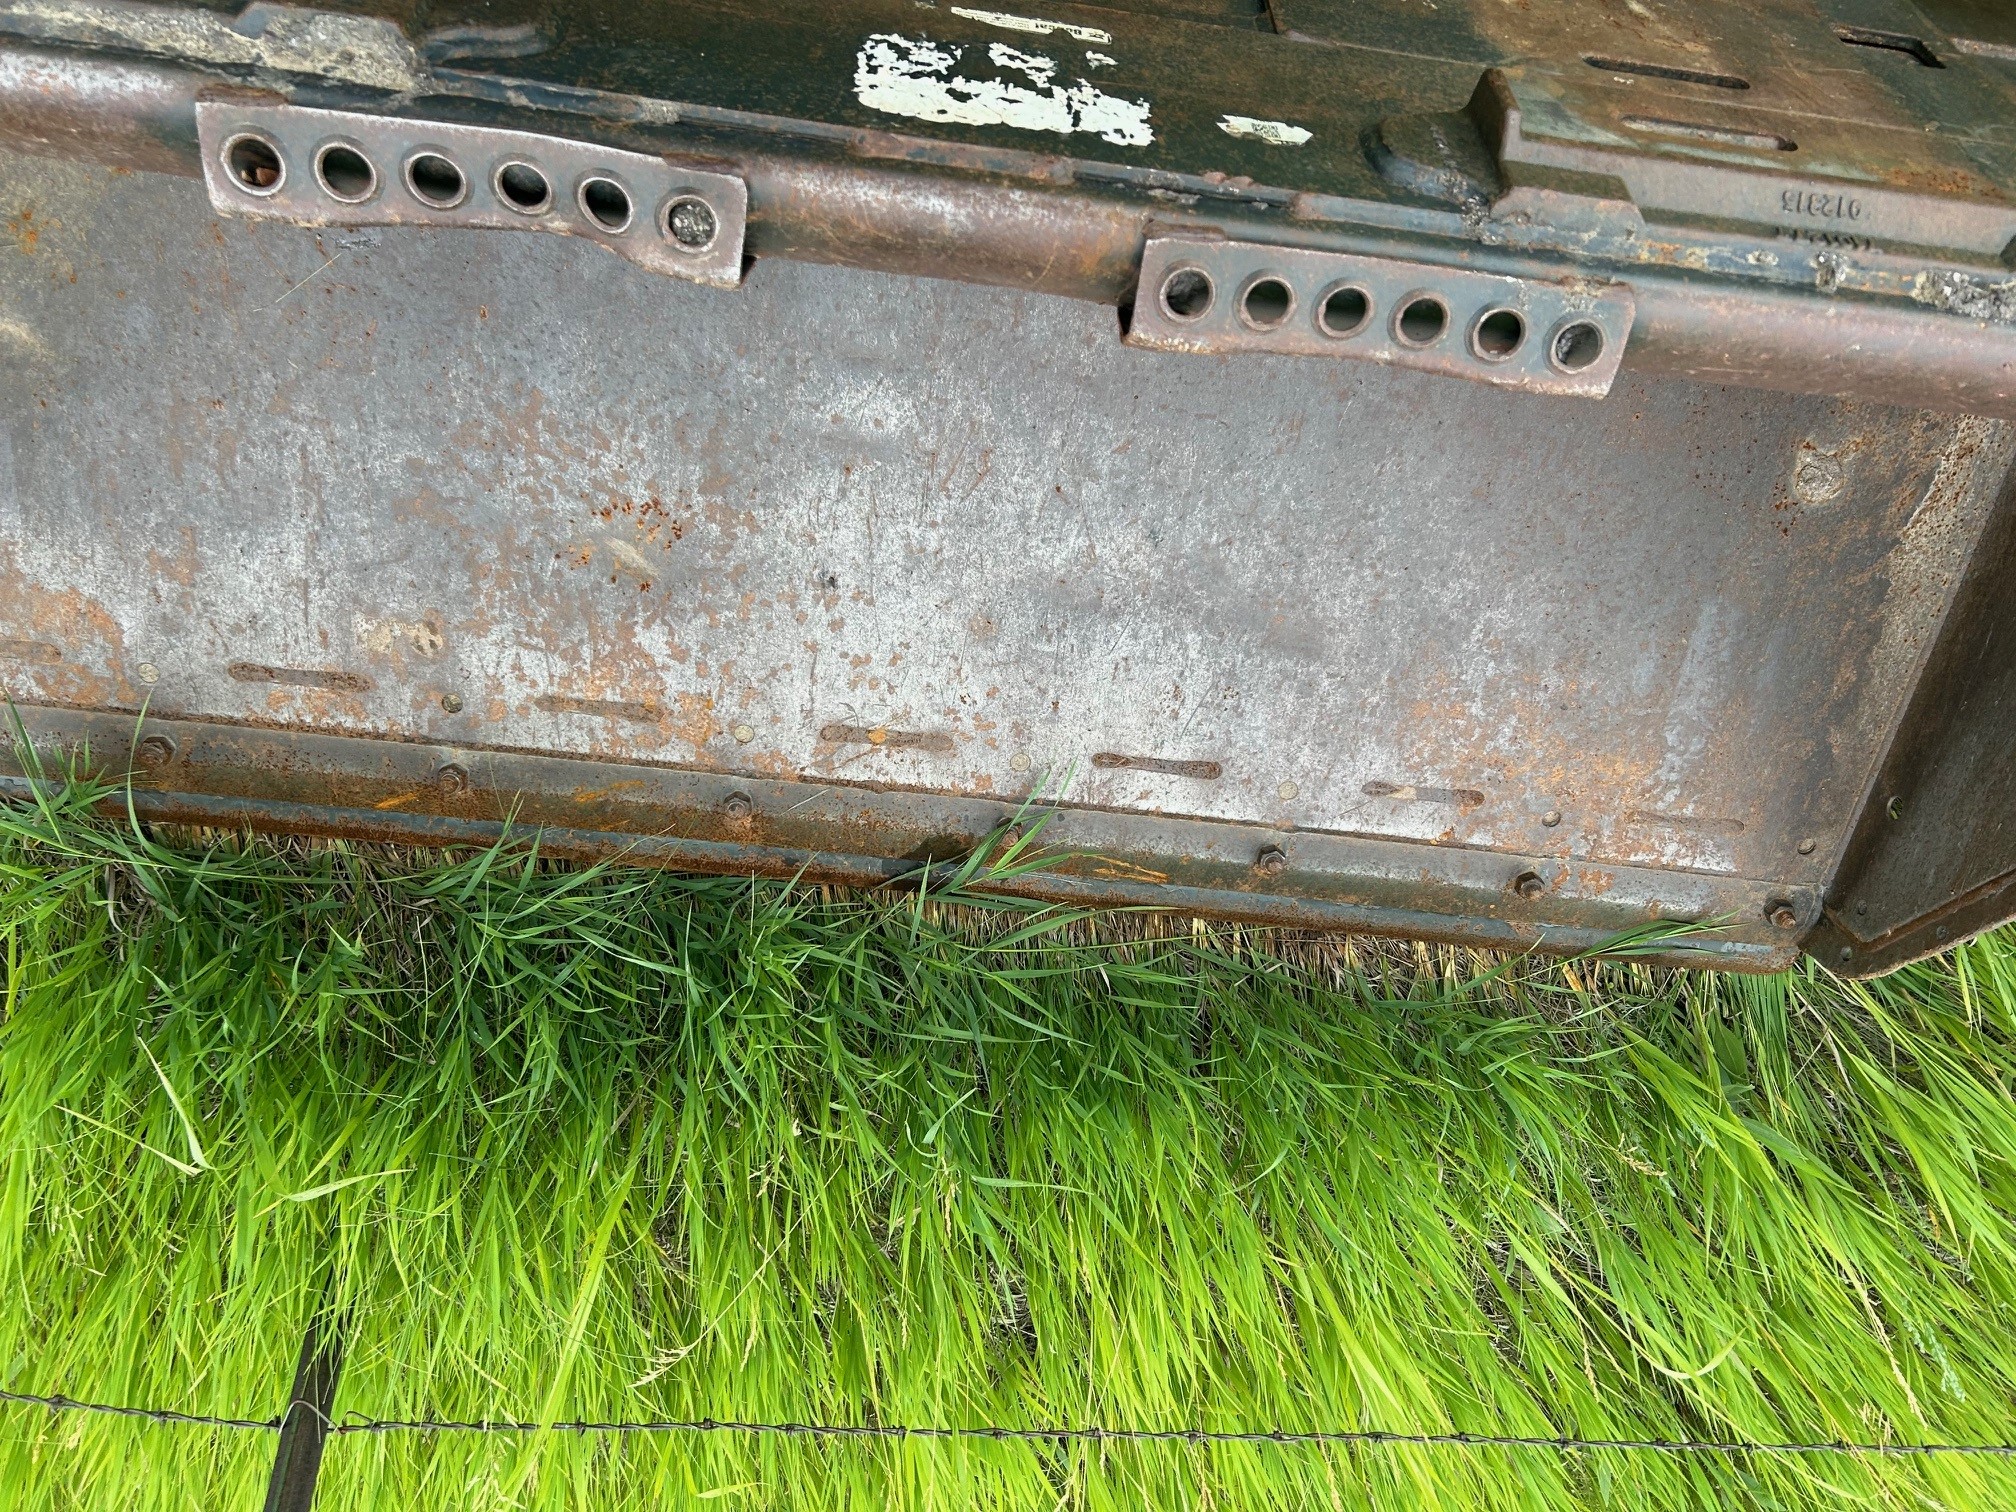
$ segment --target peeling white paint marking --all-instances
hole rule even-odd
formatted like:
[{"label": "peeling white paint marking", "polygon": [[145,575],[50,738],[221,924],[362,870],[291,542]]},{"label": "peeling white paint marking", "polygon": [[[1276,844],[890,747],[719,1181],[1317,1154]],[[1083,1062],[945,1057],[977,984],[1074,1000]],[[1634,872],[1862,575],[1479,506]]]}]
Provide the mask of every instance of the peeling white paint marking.
[{"label": "peeling white paint marking", "polygon": [[1085,57],[1089,66],[1096,67],[1110,67],[1117,66],[1117,59],[1101,52],[1093,51],[1087,51]]},{"label": "peeling white paint marking", "polygon": [[1305,128],[1278,121],[1259,119],[1236,115],[1225,115],[1218,123],[1221,130],[1234,137],[1257,140],[1278,146],[1302,146],[1312,139],[1313,133]]},{"label": "peeling white paint marking", "polygon": [[1058,69],[1057,61],[1046,56],[1029,54],[1002,43],[993,43],[988,50],[990,59],[996,66],[1023,73],[1039,86],[1048,88]]},{"label": "peeling white paint marking", "polygon": [[1083,44],[1110,44],[1113,40],[1111,34],[1100,29],[1044,19],[1027,17],[1001,12],[954,6],[950,8],[952,14],[1003,29],[1043,36],[1059,33],[1069,36]]},{"label": "peeling white paint marking", "polygon": [[969,78],[955,72],[964,51],[960,46],[893,34],[875,34],[865,40],[857,57],[855,84],[857,98],[869,108],[914,119],[975,125],[1000,125],[1065,134],[1088,133],[1119,146],[1146,146],[1153,142],[1149,102],[1109,94],[1081,78],[1064,87],[1053,82],[1058,65],[1053,59],[990,43],[988,60],[997,68],[1019,73],[1034,84],[1011,78]]}]

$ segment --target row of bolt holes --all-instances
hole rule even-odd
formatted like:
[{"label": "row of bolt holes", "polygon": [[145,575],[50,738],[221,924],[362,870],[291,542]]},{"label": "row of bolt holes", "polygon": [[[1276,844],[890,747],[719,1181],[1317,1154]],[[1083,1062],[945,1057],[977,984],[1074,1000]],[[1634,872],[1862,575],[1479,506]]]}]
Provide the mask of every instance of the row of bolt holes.
[{"label": "row of bolt holes", "polygon": [[[327,196],[343,204],[359,204],[374,198],[381,184],[377,167],[365,153],[351,144],[335,141],[322,143],[312,156],[315,182]],[[277,193],[284,185],[288,167],[277,143],[258,133],[243,131],[224,143],[222,165],[233,181],[248,194],[264,197]],[[435,210],[451,210],[462,204],[469,195],[469,178],[460,165],[441,152],[423,149],[409,155],[401,167],[404,186],[417,201]],[[514,212],[530,217],[546,214],[554,205],[554,188],[547,174],[534,163],[513,157],[497,165],[491,182],[498,201]],[[662,232],[679,250],[696,256],[711,247],[718,234],[718,217],[705,199],[690,194],[674,196],[661,210],[658,223]],[[581,213],[602,230],[616,235],[628,230],[636,214],[630,192],[612,176],[591,173],[580,181],[575,194]]]},{"label": "row of bolt holes", "polygon": [[[156,771],[173,761],[176,746],[166,736],[145,736],[135,751],[136,764]],[[441,764],[433,774],[435,784],[448,795],[466,792],[472,784],[468,770],[457,762]],[[1289,858],[1279,846],[1267,845],[1259,851],[1252,866],[1262,876],[1277,877],[1289,870]],[[1514,878],[1509,888],[1522,899],[1535,902],[1549,890],[1549,885],[1539,873],[1527,869]],[[1796,909],[1789,899],[1772,899],[1763,909],[1767,921],[1781,930],[1796,929],[1800,920]],[[755,803],[746,793],[731,793],[720,806],[730,820],[743,821],[754,817]]]},{"label": "row of bolt holes", "polygon": [[[1359,335],[1371,325],[1376,311],[1370,293],[1361,287],[1347,283],[1329,287],[1315,303],[1314,323],[1323,336],[1342,341]],[[1396,307],[1391,322],[1393,338],[1402,346],[1423,350],[1441,341],[1449,329],[1451,311],[1441,296],[1427,291],[1407,295]],[[1263,332],[1279,329],[1294,315],[1295,291],[1278,275],[1260,274],[1248,280],[1237,299],[1237,315],[1249,328]],[[1508,360],[1524,346],[1528,323],[1518,311],[1496,306],[1480,313],[1470,324],[1468,341],[1473,354],[1490,363]],[[1587,319],[1571,318],[1560,324],[1549,337],[1548,361],[1567,375],[1585,371],[1601,358],[1605,341],[1600,327]],[[1212,278],[1200,268],[1179,267],[1168,274],[1160,291],[1161,308],[1173,320],[1184,324],[1207,315],[1217,295]]]}]

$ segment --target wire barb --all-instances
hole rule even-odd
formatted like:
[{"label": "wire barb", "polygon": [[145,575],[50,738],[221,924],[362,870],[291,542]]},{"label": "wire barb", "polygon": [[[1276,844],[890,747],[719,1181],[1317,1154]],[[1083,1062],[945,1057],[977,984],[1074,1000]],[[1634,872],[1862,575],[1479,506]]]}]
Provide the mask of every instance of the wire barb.
[{"label": "wire barb", "polygon": [[[427,1419],[376,1419],[347,1414],[339,1420],[324,1419],[329,1435],[412,1433],[578,1434],[735,1434],[817,1438],[972,1440],[1051,1442],[1314,1445],[1628,1451],[1681,1454],[2016,1457],[2016,1443],[1753,1442],[1736,1440],[1679,1440],[1375,1430],[1230,1430],[981,1425],[970,1426],[803,1423],[703,1419],[551,1422]],[[0,1390],[0,1403],[144,1420],[158,1424],[275,1432],[284,1425],[279,1417],[261,1419],[191,1413]],[[312,1403],[291,1404],[315,1412]]]}]

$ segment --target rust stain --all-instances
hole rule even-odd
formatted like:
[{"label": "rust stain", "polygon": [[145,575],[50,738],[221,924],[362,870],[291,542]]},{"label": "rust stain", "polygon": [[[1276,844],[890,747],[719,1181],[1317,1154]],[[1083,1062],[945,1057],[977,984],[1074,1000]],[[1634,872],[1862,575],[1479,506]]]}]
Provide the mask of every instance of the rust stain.
[{"label": "rust stain", "polygon": [[1745,829],[1744,822],[1731,817],[1677,815],[1645,810],[1630,810],[1622,816],[1627,824],[1654,826],[1703,834],[1734,836],[1742,834]]},{"label": "rust stain", "polygon": [[43,664],[51,664],[62,661],[62,653],[57,647],[47,642],[20,638],[0,638],[0,658]]},{"label": "rust stain", "polygon": [[382,811],[399,808],[412,801],[419,799],[422,795],[421,790],[410,790],[376,802],[372,805],[374,809]]}]

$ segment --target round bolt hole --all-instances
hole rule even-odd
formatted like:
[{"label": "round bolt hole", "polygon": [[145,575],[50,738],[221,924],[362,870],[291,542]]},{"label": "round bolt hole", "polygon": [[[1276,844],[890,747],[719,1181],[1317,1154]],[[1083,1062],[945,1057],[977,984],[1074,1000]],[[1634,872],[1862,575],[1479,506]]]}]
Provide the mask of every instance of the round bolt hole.
[{"label": "round bolt hole", "polygon": [[1442,337],[1448,326],[1448,308],[1438,296],[1422,294],[1409,297],[1397,314],[1394,325],[1395,337],[1404,345],[1417,348],[1431,345]]},{"label": "round bolt hole", "polygon": [[1885,805],[1885,811],[1888,818],[1893,821],[1901,820],[1903,809],[1901,798],[1892,796]]},{"label": "round bolt hole", "polygon": [[346,144],[332,143],[319,148],[314,165],[316,178],[323,191],[336,200],[346,203],[358,203],[373,197],[379,184],[376,167],[360,150]]},{"label": "round bolt hole", "polygon": [[172,739],[163,735],[148,735],[140,740],[135,749],[134,757],[136,764],[146,769],[155,770],[167,766],[175,757],[176,747]]},{"label": "round bolt hole", "polygon": [[1526,322],[1518,312],[1507,309],[1496,309],[1487,313],[1477,322],[1472,335],[1472,347],[1478,356],[1488,361],[1502,361],[1511,357],[1523,344],[1526,334]]},{"label": "round bolt hole", "polygon": [[409,158],[405,166],[405,178],[407,186],[414,197],[433,208],[448,209],[459,205],[467,195],[468,187],[466,176],[457,164],[442,154],[422,151]]},{"label": "round bolt hole", "polygon": [[445,794],[459,794],[467,791],[470,785],[470,778],[467,769],[456,763],[445,763],[436,769],[434,776],[435,785]]},{"label": "round bolt hole", "polygon": [[532,164],[513,160],[500,165],[495,174],[493,185],[498,198],[507,208],[525,215],[542,214],[551,207],[553,200],[552,186],[545,174]]},{"label": "round bolt hole", "polygon": [[1262,848],[1258,853],[1253,864],[1255,870],[1265,876],[1278,876],[1288,868],[1288,858],[1280,847],[1271,845]]},{"label": "round bolt hole", "polygon": [[671,241],[683,251],[695,254],[703,253],[712,246],[719,232],[719,221],[713,209],[705,200],[693,195],[683,195],[673,199],[667,206],[663,218],[665,233]]},{"label": "round bolt hole", "polygon": [[458,713],[463,709],[464,705],[463,699],[455,693],[444,693],[439,700],[439,706],[443,711],[451,714]]},{"label": "round bolt hole", "polygon": [[630,226],[634,211],[631,198],[627,190],[613,179],[598,176],[584,180],[579,189],[579,203],[584,214],[602,229],[611,233],[620,233]]},{"label": "round bolt hole", "polygon": [[730,819],[743,820],[752,816],[755,806],[753,800],[747,795],[739,792],[729,795],[723,802],[723,811]]},{"label": "round bolt hole", "polygon": [[1512,886],[1514,892],[1523,899],[1532,900],[1539,898],[1547,892],[1547,884],[1544,878],[1534,871],[1521,872],[1513,881]]},{"label": "round bolt hole", "polygon": [[241,133],[227,141],[222,151],[222,160],[228,174],[241,189],[255,195],[266,196],[276,193],[285,182],[285,165],[278,148],[269,138],[253,133]]},{"label": "round bolt hole", "polygon": [[1165,312],[1173,319],[1187,321],[1201,318],[1210,308],[1215,294],[1211,278],[1199,269],[1185,268],[1172,272],[1162,286],[1160,297]]},{"label": "round bolt hole", "polygon": [[1325,335],[1340,339],[1356,335],[1367,327],[1372,317],[1372,302],[1368,292],[1356,286],[1342,286],[1326,292],[1318,304],[1317,325]]},{"label": "round bolt hole", "polygon": [[1264,275],[1248,285],[1241,299],[1240,314],[1245,323],[1256,329],[1272,329],[1281,325],[1289,318],[1294,306],[1293,292],[1282,278]]},{"label": "round bolt hole", "polygon": [[1791,901],[1780,899],[1767,904],[1765,911],[1766,919],[1776,928],[1789,931],[1797,928],[1799,924],[1798,912]]},{"label": "round bolt hole", "polygon": [[1586,370],[1598,361],[1604,350],[1604,336],[1599,326],[1585,320],[1577,320],[1562,326],[1555,333],[1550,342],[1549,357],[1555,367],[1566,373],[1576,373]]}]

